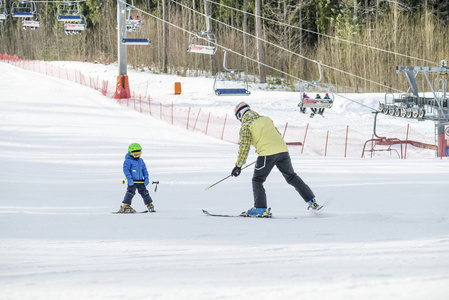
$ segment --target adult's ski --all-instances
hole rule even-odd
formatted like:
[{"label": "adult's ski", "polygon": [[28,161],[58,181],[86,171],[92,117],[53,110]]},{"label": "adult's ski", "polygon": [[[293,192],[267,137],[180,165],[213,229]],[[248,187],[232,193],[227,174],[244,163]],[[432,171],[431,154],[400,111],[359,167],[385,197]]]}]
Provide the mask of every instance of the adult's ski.
[{"label": "adult's ski", "polygon": [[[209,216],[222,217],[249,217],[266,218],[271,218],[272,216],[270,212],[268,215],[264,216],[248,215],[244,215],[243,213],[238,215],[220,214],[215,214],[211,213],[206,210],[202,209],[203,213],[204,213]],[[269,210],[271,210],[270,208]]]},{"label": "adult's ski", "polygon": [[146,210],[145,211],[137,212],[137,211],[132,213],[126,212],[121,212],[119,211],[115,212],[111,212],[111,213],[116,214],[134,214],[147,213],[150,211]]}]

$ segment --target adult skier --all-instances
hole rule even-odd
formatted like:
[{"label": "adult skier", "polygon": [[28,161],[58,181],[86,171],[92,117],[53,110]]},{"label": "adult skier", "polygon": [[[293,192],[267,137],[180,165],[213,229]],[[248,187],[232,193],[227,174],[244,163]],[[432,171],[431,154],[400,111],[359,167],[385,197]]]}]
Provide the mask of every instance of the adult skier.
[{"label": "adult skier", "polygon": [[269,117],[261,116],[256,112],[250,109],[250,106],[244,102],[240,102],[235,108],[235,116],[241,122],[240,135],[240,143],[237,161],[235,166],[230,174],[236,177],[240,175],[242,166],[246,163],[247,156],[251,145],[255,146],[258,155],[252,180],[252,186],[254,198],[254,207],[242,213],[241,215],[248,216],[270,217],[271,213],[267,209],[267,200],[265,191],[263,184],[275,165],[284,177],[288,184],[293,186],[308,205],[313,209],[318,209],[320,208],[315,199],[315,195],[309,187],[294,171],[285,141]]}]

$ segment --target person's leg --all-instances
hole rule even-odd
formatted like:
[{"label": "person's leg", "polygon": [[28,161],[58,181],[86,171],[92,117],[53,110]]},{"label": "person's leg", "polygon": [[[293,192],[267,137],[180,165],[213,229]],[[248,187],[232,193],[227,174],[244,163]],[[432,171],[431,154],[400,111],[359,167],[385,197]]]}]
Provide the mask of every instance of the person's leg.
[{"label": "person's leg", "polygon": [[295,172],[292,165],[289,153],[285,152],[286,153],[282,153],[282,157],[277,161],[276,165],[286,180],[288,184],[292,185],[296,189],[300,195],[306,203],[316,197],[310,188]]},{"label": "person's leg", "polygon": [[252,180],[252,184],[254,199],[254,208],[267,208],[267,202],[265,190],[263,184],[270,173],[275,164],[274,155],[270,156],[259,156],[256,163]]},{"label": "person's leg", "polygon": [[131,205],[132,200],[136,192],[136,184],[127,187],[127,190],[125,194],[124,201],[123,199],[122,203]]},{"label": "person's leg", "polygon": [[147,205],[152,202],[151,196],[150,196],[148,191],[144,184],[142,183],[136,183],[137,189],[139,193],[142,197],[145,204],[146,205]]}]

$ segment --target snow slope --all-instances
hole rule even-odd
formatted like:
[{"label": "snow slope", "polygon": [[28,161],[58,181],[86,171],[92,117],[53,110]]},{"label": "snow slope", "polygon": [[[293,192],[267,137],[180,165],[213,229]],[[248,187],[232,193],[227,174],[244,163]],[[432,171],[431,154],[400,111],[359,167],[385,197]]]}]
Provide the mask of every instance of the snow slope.
[{"label": "snow slope", "polygon": [[[252,206],[251,170],[244,170],[239,178],[230,178],[209,190],[204,188],[229,175],[235,162],[238,146],[179,128],[121,106],[95,91],[77,84],[23,70],[0,62],[0,242],[0,299],[321,299],[447,299],[449,295],[449,242],[448,161],[434,158],[416,158],[412,160],[315,157],[291,151],[292,161],[297,172],[311,187],[325,208],[318,213],[308,212],[303,202],[277,171],[273,171],[266,183],[269,204],[276,219],[219,218],[205,216],[200,209],[220,213],[236,214]],[[161,181],[156,193],[149,187],[157,212],[153,214],[119,215],[109,213],[118,209],[125,191],[121,167],[127,147],[131,142],[140,142],[151,179]],[[307,122],[284,108],[283,102],[266,102],[270,99],[294,98],[293,93],[256,91],[245,100],[280,122]],[[225,99],[193,91],[202,87],[201,78],[196,84],[183,84],[182,100],[188,105],[208,106],[217,114],[230,112],[239,98]],[[337,105],[317,126],[342,126],[348,121],[360,128],[372,129],[372,120],[366,125],[366,111],[357,111],[357,106],[348,105],[348,120],[341,121]],[[153,84],[151,93],[161,101],[173,101],[166,84]],[[147,75],[154,82],[173,82],[181,79],[162,75]],[[136,195],[132,205],[138,210],[145,209],[140,196]],[[365,96],[367,102],[377,103],[379,95]],[[419,129],[424,133],[434,126],[421,123]],[[403,126],[400,120],[388,120],[389,126]],[[256,154],[251,152],[248,162],[255,161]],[[86,71],[103,68],[89,65]],[[134,80],[137,89],[139,80],[136,74]]]}]

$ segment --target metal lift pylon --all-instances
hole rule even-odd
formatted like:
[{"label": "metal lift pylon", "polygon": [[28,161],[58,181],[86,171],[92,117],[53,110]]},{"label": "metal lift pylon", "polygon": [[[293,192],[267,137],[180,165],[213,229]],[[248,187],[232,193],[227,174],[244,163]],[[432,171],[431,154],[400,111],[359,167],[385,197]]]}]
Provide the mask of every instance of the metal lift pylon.
[{"label": "metal lift pylon", "polygon": [[126,44],[122,43],[122,39],[125,37],[126,25],[126,5],[123,1],[117,0],[117,10],[118,30],[117,34],[118,38],[118,72],[116,90],[114,97],[116,99],[130,98],[130,91],[127,72],[127,51]]},{"label": "metal lift pylon", "polygon": [[[449,96],[447,79],[441,76],[449,76],[449,68],[446,60],[442,60],[439,67],[401,66],[395,67],[398,74],[404,73],[409,84],[409,88],[406,94],[401,94],[398,99],[392,93],[385,94],[385,103],[379,103],[379,111],[396,117],[414,118],[420,120],[430,120],[435,122],[435,132],[438,142],[439,156],[448,156],[447,134],[449,130]],[[423,76],[425,80],[418,82],[422,84],[422,90],[420,90],[417,80],[417,76]],[[432,97],[426,97],[426,85],[430,92]],[[429,78],[429,74],[435,76],[433,84]],[[389,94],[393,98],[387,98]]]}]

